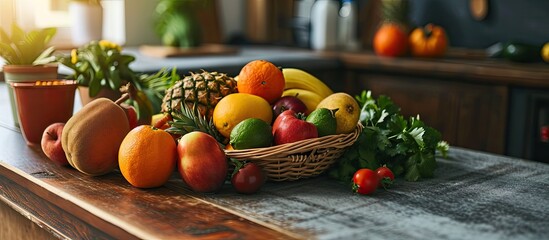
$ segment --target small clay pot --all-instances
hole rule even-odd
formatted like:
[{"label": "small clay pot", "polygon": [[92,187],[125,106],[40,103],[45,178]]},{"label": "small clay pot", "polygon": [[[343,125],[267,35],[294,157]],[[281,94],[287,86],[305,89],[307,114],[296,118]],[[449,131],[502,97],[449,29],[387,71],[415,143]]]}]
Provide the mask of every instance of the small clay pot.
[{"label": "small clay pot", "polygon": [[17,103],[18,109],[20,128],[23,135],[28,145],[39,145],[44,131],[49,125],[58,122],[67,122],[73,113],[75,93],[77,85],[76,81],[70,80],[58,80],[60,84],[56,85],[36,85],[35,82],[13,83],[9,83],[13,87],[15,98]]},{"label": "small clay pot", "polygon": [[83,106],[84,106],[90,102],[98,98],[107,98],[113,101],[115,101],[121,97],[122,93],[118,91],[113,90],[109,88],[102,88],[98,93],[96,96],[92,97],[89,96],[89,88],[86,86],[78,86],[78,89],[82,105]]},{"label": "small clay pot", "polygon": [[[47,64],[45,65],[6,65],[3,67],[4,75],[5,82],[9,84],[19,82],[34,82],[38,80],[44,81],[45,80],[53,80],[58,79],[58,64]],[[12,88],[8,86],[8,92],[10,100],[12,112],[13,120],[16,127],[19,127],[17,106]]]}]

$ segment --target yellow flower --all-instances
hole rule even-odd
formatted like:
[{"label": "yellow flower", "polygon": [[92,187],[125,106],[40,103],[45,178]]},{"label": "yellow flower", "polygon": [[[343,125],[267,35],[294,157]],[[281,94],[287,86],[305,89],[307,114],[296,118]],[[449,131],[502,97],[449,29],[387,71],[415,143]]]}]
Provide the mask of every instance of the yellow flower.
[{"label": "yellow flower", "polygon": [[115,49],[119,51],[123,50],[122,49],[119,45],[113,42],[106,40],[101,40],[100,42],[99,40],[99,45],[104,49]]},{"label": "yellow flower", "polygon": [[76,64],[78,60],[77,50],[76,49],[72,49],[71,52],[71,62],[72,64]]}]

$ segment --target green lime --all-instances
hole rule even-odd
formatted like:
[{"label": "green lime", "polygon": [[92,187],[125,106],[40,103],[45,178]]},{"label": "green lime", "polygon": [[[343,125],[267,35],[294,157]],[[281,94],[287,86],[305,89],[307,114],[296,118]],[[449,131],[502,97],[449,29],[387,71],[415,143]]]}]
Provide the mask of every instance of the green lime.
[{"label": "green lime", "polygon": [[232,130],[230,134],[230,143],[234,149],[244,149],[266,147],[271,146],[273,139],[271,127],[269,124],[262,120],[257,118],[249,118],[242,121],[235,126]]},{"label": "green lime", "polygon": [[312,123],[317,127],[318,135],[319,137],[336,134],[337,125],[337,121],[335,115],[338,109],[331,110],[326,108],[317,108],[307,116],[306,121]]}]

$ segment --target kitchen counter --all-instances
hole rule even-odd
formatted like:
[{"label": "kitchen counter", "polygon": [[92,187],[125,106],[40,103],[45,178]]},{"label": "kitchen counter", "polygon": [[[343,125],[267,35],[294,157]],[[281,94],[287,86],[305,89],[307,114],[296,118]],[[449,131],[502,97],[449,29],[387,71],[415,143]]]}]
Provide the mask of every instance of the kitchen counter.
[{"label": "kitchen counter", "polygon": [[[132,239],[180,239],[184,238],[265,239],[435,239],[547,239],[549,235],[549,165],[541,163],[479,152],[461,148],[451,148],[447,159],[438,158],[439,167],[435,172],[435,178],[410,183],[398,178],[394,187],[388,190],[378,190],[372,197],[352,194],[349,187],[322,176],[293,182],[267,183],[258,194],[248,195],[236,194],[228,183],[217,194],[197,194],[189,190],[176,173],[165,186],[153,189],[138,189],[129,185],[118,171],[99,177],[87,176],[69,167],[60,167],[50,162],[38,147],[27,147],[20,132],[1,118],[0,123],[0,201],[57,237],[63,238]],[[9,105],[2,101],[0,112],[9,114]],[[5,91],[5,84],[0,82],[0,91]]]}]

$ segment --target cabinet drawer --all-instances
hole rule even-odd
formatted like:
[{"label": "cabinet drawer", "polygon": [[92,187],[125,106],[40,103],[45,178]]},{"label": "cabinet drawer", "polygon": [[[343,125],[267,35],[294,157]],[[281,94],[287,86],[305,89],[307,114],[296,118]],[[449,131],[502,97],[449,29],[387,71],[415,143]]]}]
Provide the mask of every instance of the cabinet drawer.
[{"label": "cabinet drawer", "polygon": [[464,83],[435,79],[373,73],[360,73],[355,78],[347,91],[356,94],[362,89],[370,89],[374,96],[383,95],[389,96],[400,108],[403,116],[414,116],[418,114],[424,122],[440,131],[444,139],[452,145],[501,154],[505,153],[505,132],[507,121],[507,100],[508,96],[507,87],[503,86]]}]

